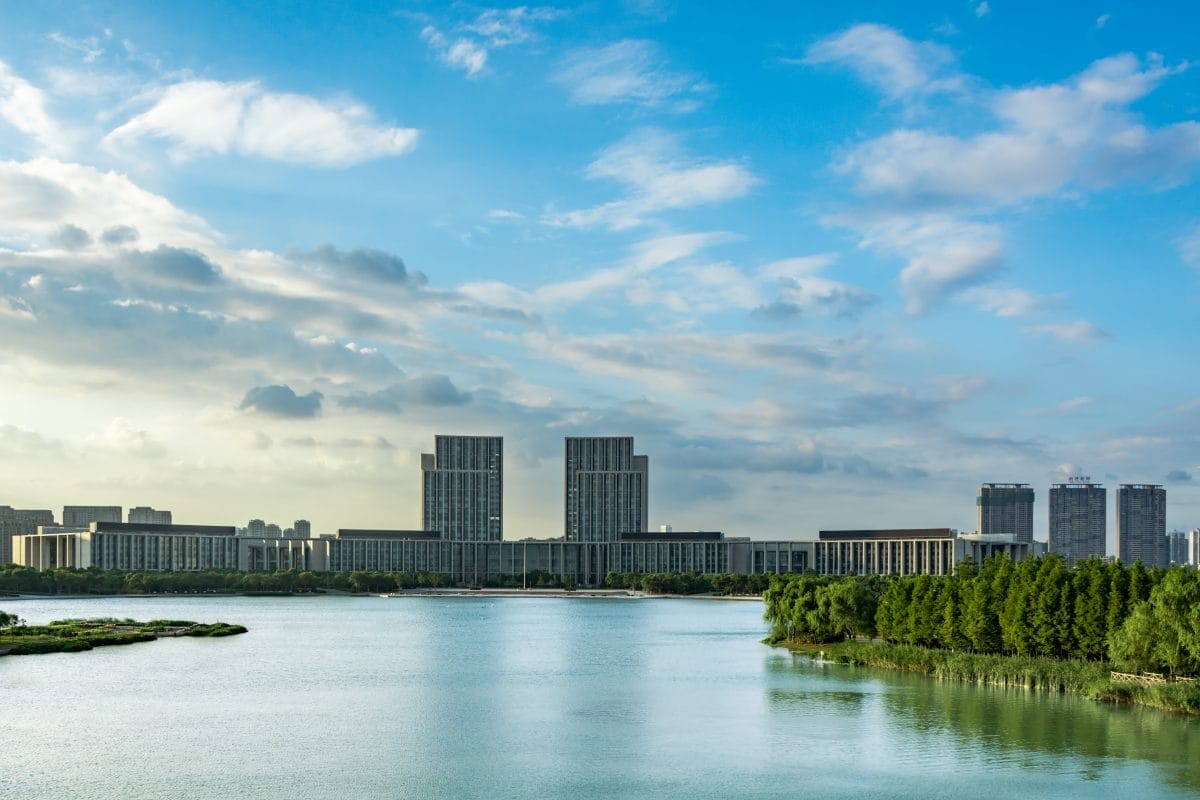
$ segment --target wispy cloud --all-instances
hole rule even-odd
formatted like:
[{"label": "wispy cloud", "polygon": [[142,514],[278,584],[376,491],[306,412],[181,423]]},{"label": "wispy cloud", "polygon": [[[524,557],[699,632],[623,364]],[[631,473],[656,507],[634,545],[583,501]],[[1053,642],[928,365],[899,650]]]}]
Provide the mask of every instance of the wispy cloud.
[{"label": "wispy cloud", "polygon": [[187,81],[169,86],[159,94],[152,107],[111,131],[103,141],[116,151],[142,139],[161,139],[170,142],[169,154],[176,159],[233,154],[322,167],[343,167],[378,158],[403,154],[417,146],[418,130],[378,124],[369,108],[351,101],[326,101],[305,95],[269,92],[256,82]]},{"label": "wispy cloud", "polygon": [[[1090,396],[1079,396],[1061,402],[1053,406],[1045,408],[1035,408],[1026,410],[1022,412],[1026,416],[1034,416],[1058,414],[1070,414],[1093,405],[1095,399]],[[1070,472],[1067,474],[1076,474],[1076,472]]]},{"label": "wispy cloud", "polygon": [[1077,320],[1072,322],[1060,323],[1046,323],[1027,326],[1025,330],[1031,334],[1050,337],[1069,344],[1095,345],[1111,340],[1113,337],[1092,323],[1085,320]]},{"label": "wispy cloud", "polygon": [[462,71],[472,78],[478,77],[486,71],[491,50],[526,44],[540,38],[538,26],[561,17],[565,12],[549,7],[537,7],[520,6],[506,9],[485,9],[472,19],[452,25],[448,32],[434,24],[424,24],[420,34],[421,38],[445,65]]},{"label": "wispy cloud", "polygon": [[698,106],[697,96],[707,88],[697,76],[672,69],[658,44],[648,40],[624,40],[599,48],[585,48],[574,51],[562,60],[554,80],[568,89],[572,102],[583,105],[597,105],[627,103],[654,107],[668,105],[675,111],[692,111]]},{"label": "wispy cloud", "polygon": [[66,140],[62,130],[47,110],[45,93],[12,71],[5,62],[0,61],[0,121],[6,123],[34,140],[42,151],[52,154],[61,153],[66,147]]},{"label": "wispy cloud", "polygon": [[[956,295],[1000,316],[1024,316],[1036,310],[1042,301],[1025,290],[990,285],[1003,265],[1005,230],[992,218],[1000,212],[1037,198],[1076,195],[1132,180],[1172,186],[1200,167],[1200,123],[1188,121],[1149,128],[1129,107],[1185,66],[1168,67],[1155,55],[1143,61],[1129,54],[1098,60],[1076,76],[1062,82],[993,91],[979,89],[979,82],[957,72],[949,51],[927,42],[913,42],[885,25],[858,25],[811,47],[806,62],[846,64],[891,101],[924,99],[934,92],[956,92],[961,100],[991,110],[991,118],[982,116],[983,130],[973,135],[956,135],[906,125],[851,147],[833,168],[851,178],[860,199],[856,207],[826,216],[826,223],[856,229],[863,245],[903,259],[899,280],[909,313],[921,313]],[[1037,326],[1026,330],[1066,341],[1101,341],[1104,337],[1078,323]]]},{"label": "wispy cloud", "polygon": [[973,286],[963,291],[960,296],[965,301],[975,303],[981,309],[992,313],[999,317],[1016,317],[1027,316],[1044,309],[1047,299],[1023,289],[1012,287],[995,285]]},{"label": "wispy cloud", "polygon": [[587,209],[547,213],[543,220],[550,225],[588,228],[600,226],[616,230],[624,230],[641,226],[649,217],[669,210],[723,202],[746,195],[760,180],[743,165],[733,161],[717,162],[686,156],[676,136],[664,130],[651,128],[635,132],[604,151],[587,167],[587,178],[613,181],[626,185],[627,197]]},{"label": "wispy cloud", "polygon": [[470,77],[475,77],[483,71],[487,62],[488,52],[485,48],[468,38],[462,37],[450,39],[430,24],[421,30],[421,37],[447,66],[463,70]]},{"label": "wispy cloud", "polygon": [[832,64],[843,65],[853,70],[862,80],[878,89],[891,101],[909,100],[936,93],[963,91],[965,82],[956,70],[952,53],[942,45],[930,42],[914,42],[893,28],[881,24],[863,23],[822,40],[811,46],[800,63],[813,65]]}]

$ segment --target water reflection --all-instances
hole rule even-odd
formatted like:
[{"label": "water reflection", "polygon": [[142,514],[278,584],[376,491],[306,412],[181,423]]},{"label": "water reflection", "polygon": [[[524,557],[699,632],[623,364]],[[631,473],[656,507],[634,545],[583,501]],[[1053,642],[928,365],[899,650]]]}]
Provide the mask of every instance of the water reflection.
[{"label": "water reflection", "polygon": [[1155,770],[1154,781],[1200,792],[1200,719],[1148,709],[1113,705],[1073,696],[1047,695],[1014,688],[977,686],[934,681],[928,678],[880,670],[814,662],[804,656],[767,658],[767,671],[781,679],[789,675],[802,684],[795,688],[769,687],[766,698],[779,713],[795,713],[796,706],[804,706],[805,713],[821,715],[834,708],[854,714],[868,696],[879,696],[884,732],[879,745],[898,759],[918,761],[929,756],[931,749],[945,748],[961,762],[984,761],[994,769],[1004,768],[1056,774],[1089,784],[1114,779],[1114,771],[1139,763]]}]

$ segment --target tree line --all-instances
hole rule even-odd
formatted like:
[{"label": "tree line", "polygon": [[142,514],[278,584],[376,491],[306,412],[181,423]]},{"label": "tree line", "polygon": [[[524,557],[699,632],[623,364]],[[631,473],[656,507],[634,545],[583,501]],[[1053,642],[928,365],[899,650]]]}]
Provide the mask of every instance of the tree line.
[{"label": "tree line", "polygon": [[1200,674],[1200,571],[1184,568],[1148,569],[1139,563],[1129,567],[1092,558],[1069,570],[1060,557],[1053,555],[1014,563],[1006,557],[994,557],[979,565],[967,562],[949,576],[869,576],[865,577],[777,576],[764,594],[766,619],[771,623],[773,640],[815,643],[831,642],[852,637],[877,638],[887,642],[967,652],[1111,662],[1135,671],[1159,671],[1185,675]]},{"label": "tree line", "polygon": [[759,596],[769,587],[771,578],[769,574],[720,573],[714,574],[688,573],[638,573],[613,571],[607,574],[604,583],[605,588],[636,590],[654,594],[667,594],[686,595],[711,593],[729,596],[740,595]]},{"label": "tree line", "polygon": [[441,573],[360,571],[350,572],[318,572],[294,570],[279,570],[272,572],[242,572],[234,570],[155,572],[88,569],[62,569],[40,570],[14,565],[0,567],[0,592],[56,595],[73,594],[246,593],[284,593],[332,590],[355,592],[389,592],[404,588],[453,586],[450,577]]}]

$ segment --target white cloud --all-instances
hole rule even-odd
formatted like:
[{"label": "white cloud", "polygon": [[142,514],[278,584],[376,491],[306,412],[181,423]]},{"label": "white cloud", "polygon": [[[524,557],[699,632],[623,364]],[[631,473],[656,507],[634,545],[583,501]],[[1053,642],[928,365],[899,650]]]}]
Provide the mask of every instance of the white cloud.
[{"label": "white cloud", "polygon": [[106,230],[115,225],[135,225],[143,245],[150,247],[169,243],[175,246],[202,249],[213,244],[216,234],[204,221],[175,207],[164,197],[144,190],[119,173],[101,171],[92,167],[43,158],[24,162],[0,162],[0,233],[15,239],[35,234],[40,238],[69,224],[90,231]]},{"label": "white cloud", "polygon": [[128,143],[147,138],[169,140],[171,157],[182,159],[208,155],[236,154],[325,167],[345,167],[371,159],[407,153],[417,145],[417,129],[380,126],[371,111],[360,103],[322,101],[306,95],[268,92],[256,82],[185,81],[165,88],[152,107],[113,130],[103,141],[115,150]]},{"label": "white cloud", "polygon": [[844,215],[827,218],[828,223],[855,227],[862,236],[861,246],[903,256],[906,262],[899,275],[901,291],[905,298],[907,312],[914,314],[923,313],[937,303],[968,287],[983,283],[1000,268],[1004,246],[996,225],[966,220],[947,214],[892,213],[880,214],[867,213],[858,215]]},{"label": "white cloud", "polygon": [[504,47],[526,43],[537,39],[536,24],[551,21],[564,15],[562,11],[548,7],[535,7],[519,6],[506,9],[486,9],[472,22],[461,26],[464,30],[469,31],[483,38],[493,47]]},{"label": "white cloud", "polygon": [[802,313],[837,316],[849,316],[876,302],[877,298],[870,292],[860,287],[823,277],[819,273],[836,260],[836,255],[827,253],[810,256],[789,258],[769,263],[758,269],[757,276],[760,282],[774,283],[777,288],[777,300],[756,310],[756,314],[767,317],[788,318]]},{"label": "white cloud", "polygon": [[524,215],[516,211],[505,209],[491,209],[486,215],[489,220],[507,222],[516,222],[524,219]]},{"label": "white cloud", "polygon": [[628,136],[606,150],[587,168],[586,175],[592,179],[606,179],[624,184],[628,191],[628,197],[588,209],[546,214],[543,220],[549,224],[584,228],[602,226],[615,230],[625,230],[643,225],[647,217],[668,210],[722,202],[743,196],[761,181],[742,165],[734,162],[713,162],[684,157],[675,136],[659,129],[644,129]]},{"label": "white cloud", "polygon": [[[704,88],[695,75],[671,70],[660,48],[655,42],[646,40],[623,40],[604,47],[575,50],[563,60],[554,81],[566,87],[573,102],[583,105],[601,105],[615,103],[630,103],[648,106],[660,106],[683,95],[693,94]],[[694,110],[697,104],[694,99],[677,100],[674,109],[680,111]]]},{"label": "white cloud", "polygon": [[474,20],[454,26],[452,35],[448,35],[432,24],[424,25],[420,37],[446,66],[464,71],[471,79],[483,74],[487,66],[490,50],[528,43],[539,38],[536,25],[559,18],[564,13],[553,8],[521,6],[507,9],[484,9]]},{"label": "white cloud", "polygon": [[1011,317],[1026,316],[1042,309],[1045,304],[1045,299],[1023,289],[993,285],[986,285],[972,287],[962,292],[960,296],[963,300],[977,304],[980,308],[1001,317]]},{"label": "white cloud", "polygon": [[[811,48],[809,62],[849,62],[865,81],[881,86],[891,100],[915,96],[947,86],[964,90],[964,99],[991,110],[978,134],[957,135],[903,126],[852,147],[835,168],[851,177],[864,203],[861,208],[828,216],[827,222],[852,228],[862,236],[862,244],[905,259],[899,280],[909,313],[920,313],[944,299],[970,289],[965,298],[1000,316],[1021,316],[1037,308],[1037,298],[1026,291],[983,286],[1000,267],[1004,248],[1001,226],[987,220],[988,215],[1036,198],[1073,196],[1128,180],[1171,185],[1184,181],[1200,164],[1200,122],[1186,121],[1150,129],[1128,107],[1185,66],[1169,67],[1153,54],[1144,61],[1128,54],[1098,60],[1078,74],[1062,82],[993,91],[965,90],[974,85],[967,78],[938,80],[930,64],[944,64],[949,55],[881,26],[858,26]],[[1058,325],[1033,331],[1073,342],[1103,338],[1078,327]]]},{"label": "white cloud", "polygon": [[45,152],[56,153],[65,149],[65,141],[61,130],[46,109],[46,98],[42,91],[14,73],[5,62],[0,61],[0,119],[37,142]]},{"label": "white cloud", "polygon": [[985,1],[980,3],[974,9],[976,16],[981,18],[989,13],[991,9],[987,0],[983,0]]},{"label": "white cloud", "polygon": [[462,69],[470,78],[480,74],[486,66],[489,51],[467,38],[450,39],[432,26],[427,26],[421,30],[421,37],[434,51],[443,63],[453,68]]},{"label": "white cloud", "polygon": [[796,279],[816,274],[836,261],[837,255],[830,253],[824,253],[811,256],[796,257],[783,259],[766,264],[759,268],[758,273],[763,279],[773,280],[786,279]]},{"label": "white cloud", "polygon": [[85,444],[91,447],[113,451],[124,455],[145,458],[160,458],[167,454],[165,446],[144,429],[138,429],[124,417],[116,417],[101,432],[85,437]]},{"label": "white cloud", "polygon": [[[82,39],[75,39],[58,32],[52,32],[47,36],[51,41],[63,48],[77,53],[82,59],[84,63],[92,63],[104,53],[104,48],[99,37],[89,37]],[[106,31],[105,39],[111,39],[111,31]]]},{"label": "white cloud", "polygon": [[1126,179],[1147,179],[1175,183],[1200,160],[1200,123],[1188,121],[1151,130],[1128,113],[1127,106],[1152,91],[1166,77],[1181,69],[1165,67],[1154,58],[1145,65],[1129,53],[1097,61],[1067,82],[999,91],[985,98],[1001,125],[969,138],[911,129],[899,129],[854,148],[838,167],[855,176],[858,190],[867,195],[885,195],[896,199],[958,204],[965,200],[1007,204],[1055,194],[1073,184],[1095,188]]},{"label": "white cloud", "polygon": [[1111,18],[1111,14],[1106,13],[1101,15],[1096,19],[1095,26],[1096,29],[1099,30],[1105,27],[1105,26]]},{"label": "white cloud", "polygon": [[1073,344],[1095,345],[1112,339],[1112,337],[1094,324],[1084,320],[1078,320],[1070,323],[1047,323],[1028,326],[1024,329],[1031,334],[1051,337],[1063,342]]},{"label": "white cloud", "polygon": [[857,25],[818,42],[808,49],[802,63],[813,64],[841,64],[855,71],[861,80],[874,86],[893,102],[941,92],[958,92],[964,89],[964,81],[953,69],[954,57],[946,47],[930,42],[914,42],[889,26],[867,23]]}]

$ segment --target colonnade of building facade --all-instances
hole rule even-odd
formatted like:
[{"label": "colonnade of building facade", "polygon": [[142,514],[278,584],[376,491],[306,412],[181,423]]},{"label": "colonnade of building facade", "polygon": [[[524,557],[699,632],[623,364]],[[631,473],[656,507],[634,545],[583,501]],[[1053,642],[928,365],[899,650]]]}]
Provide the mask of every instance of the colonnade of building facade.
[{"label": "colonnade of building facade", "polygon": [[1037,543],[1013,543],[1010,538],[960,535],[949,529],[878,531],[822,532],[818,541],[762,541],[726,537],[718,532],[634,533],[606,542],[577,542],[561,540],[450,541],[436,532],[344,530],[332,537],[292,539],[237,536],[234,527],[94,523],[84,530],[43,529],[34,534],[13,537],[15,562],[39,569],[65,568],[140,571],[176,571],[229,570],[268,572],[280,569],[320,572],[360,571],[438,573],[461,585],[475,585],[537,571],[574,580],[581,586],[599,586],[609,572],[644,573],[802,573],[810,570],[820,575],[917,574],[946,575],[963,559],[979,560],[1001,551],[1018,560],[1040,552]]}]

